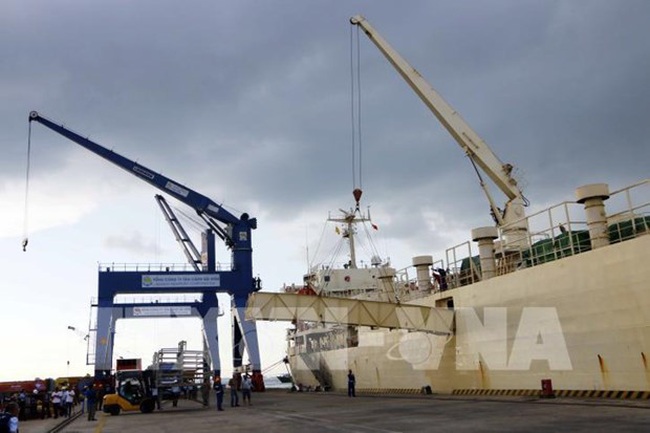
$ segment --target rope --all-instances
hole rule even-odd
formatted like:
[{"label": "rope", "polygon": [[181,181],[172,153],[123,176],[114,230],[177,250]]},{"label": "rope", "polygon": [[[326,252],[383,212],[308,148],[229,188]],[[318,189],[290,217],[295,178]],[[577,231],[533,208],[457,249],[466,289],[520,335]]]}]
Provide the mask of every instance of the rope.
[{"label": "rope", "polygon": [[323,240],[325,231],[327,230],[327,224],[326,222],[323,226],[319,240],[315,250],[314,254],[308,263],[308,273],[315,264],[315,260],[317,256],[318,257]]},{"label": "rope", "polygon": [[362,142],[361,119],[361,74],[360,51],[360,43],[359,26],[355,26],[357,30],[357,93],[358,91],[357,100],[357,106],[358,110],[357,117],[358,126],[357,124],[359,155],[359,183],[358,187],[362,189]]},{"label": "rope", "polygon": [[30,177],[31,155],[31,123],[33,122],[29,122],[28,131],[27,158],[26,174],[25,191],[24,218],[22,247],[24,252],[26,252],[26,248],[29,241],[28,236],[29,227],[28,229],[29,218],[28,216],[29,204],[29,183]]},{"label": "rope", "polygon": [[356,125],[355,118],[355,90],[354,67],[354,49],[353,28],[350,26],[350,80],[351,84],[350,101],[351,124],[352,162],[352,183],[354,188],[356,182],[356,178],[355,169],[356,171],[355,156]]},{"label": "rope", "polygon": [[[352,172],[353,188],[357,187],[362,188],[362,144],[361,121],[361,74],[360,51],[360,40],[359,29],[356,25],[356,60],[355,57],[355,50],[354,31],[351,26],[350,35],[350,68],[351,96],[350,100],[351,108],[352,162]],[[356,162],[358,153],[358,164]],[[358,169],[358,177],[357,174],[357,167]]]},{"label": "rope", "polygon": [[182,209],[175,207],[172,208],[187,222],[192,225],[192,229],[200,233],[201,233],[205,230],[206,226],[202,220],[200,221],[187,213]]},{"label": "rope", "polygon": [[261,373],[264,374],[268,372],[274,368],[284,363],[284,358],[276,362],[271,365],[266,367]]}]

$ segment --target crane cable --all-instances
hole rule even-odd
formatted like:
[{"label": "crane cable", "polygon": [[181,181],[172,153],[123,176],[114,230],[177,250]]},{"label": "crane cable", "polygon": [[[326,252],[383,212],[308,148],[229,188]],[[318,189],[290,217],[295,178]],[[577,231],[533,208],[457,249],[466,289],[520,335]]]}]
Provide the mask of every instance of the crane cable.
[{"label": "crane cable", "polygon": [[[360,39],[358,26],[354,26],[356,29],[356,60],[354,55],[355,53],[354,29],[350,27],[350,65],[351,87],[351,123],[352,145],[352,174],[353,188],[362,188],[362,145],[361,122],[361,79],[360,48]],[[357,165],[356,161],[358,153],[358,178],[357,175]],[[358,151],[356,145],[358,142]],[[356,99],[355,96],[355,89],[356,91]]]},{"label": "crane cable", "polygon": [[28,229],[29,217],[28,213],[29,207],[29,184],[30,176],[31,154],[31,133],[32,129],[31,126],[32,122],[29,122],[28,131],[27,158],[26,172],[25,191],[24,216],[23,233],[22,248],[25,253],[29,241],[28,236]]}]

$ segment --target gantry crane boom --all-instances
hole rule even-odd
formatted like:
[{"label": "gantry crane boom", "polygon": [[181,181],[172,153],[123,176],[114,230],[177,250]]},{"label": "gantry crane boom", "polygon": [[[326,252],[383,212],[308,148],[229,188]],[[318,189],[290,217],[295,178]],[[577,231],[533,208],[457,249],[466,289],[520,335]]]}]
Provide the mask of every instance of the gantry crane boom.
[{"label": "gantry crane boom", "polygon": [[[167,177],[110,150],[42,116],[37,111],[32,111],[29,116],[29,121],[35,121],[58,133],[148,183],[179,200],[195,210],[198,214],[202,216],[206,221],[233,250],[240,248],[250,249],[250,230],[256,228],[257,224],[256,219],[250,217],[245,213],[238,218],[207,197]],[[229,226],[227,230],[218,226],[213,219]],[[233,236],[233,228],[237,235]]]},{"label": "gantry crane boom", "polygon": [[415,92],[457,142],[465,153],[479,166],[508,198],[503,216],[494,203],[486,188],[484,188],[499,227],[514,223],[524,217],[523,207],[526,201],[516,181],[511,175],[512,165],[502,163],[483,140],[478,135],[463,119],[432,87],[419,73],[416,69],[409,64],[371,25],[363,16],[357,15],[350,19],[351,24],[359,26]]}]

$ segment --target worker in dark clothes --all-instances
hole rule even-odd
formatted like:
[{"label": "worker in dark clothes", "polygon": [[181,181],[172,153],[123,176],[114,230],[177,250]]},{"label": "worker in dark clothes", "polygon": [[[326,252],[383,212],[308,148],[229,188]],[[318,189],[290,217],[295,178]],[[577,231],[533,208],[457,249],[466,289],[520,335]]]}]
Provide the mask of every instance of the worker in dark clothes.
[{"label": "worker in dark clothes", "polygon": [[349,370],[348,377],[348,396],[351,397],[356,397],[355,392],[356,379],[354,373],[353,375],[352,370]]},{"label": "worker in dark clothes", "polygon": [[213,390],[214,388],[216,394],[217,410],[219,411],[223,411],[223,407],[224,389],[223,385],[219,376],[216,376],[214,381]]}]

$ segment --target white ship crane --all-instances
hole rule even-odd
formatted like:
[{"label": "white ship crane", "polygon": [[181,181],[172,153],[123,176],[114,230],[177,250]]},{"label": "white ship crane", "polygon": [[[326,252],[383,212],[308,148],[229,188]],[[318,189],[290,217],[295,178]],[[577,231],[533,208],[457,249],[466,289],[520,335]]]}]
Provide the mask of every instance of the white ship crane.
[{"label": "white ship crane", "polygon": [[524,219],[525,215],[524,208],[528,203],[516,181],[512,176],[513,165],[501,162],[489,147],[452,107],[444,100],[420,74],[417,70],[406,61],[371,25],[363,16],[357,15],[350,19],[351,24],[359,26],[404,79],[452,136],[473,163],[479,166],[506,196],[508,200],[503,211],[498,208],[485,183],[481,179],[481,186],[487,196],[493,216],[502,232],[507,244],[511,247],[522,247],[527,246],[527,228]]}]

